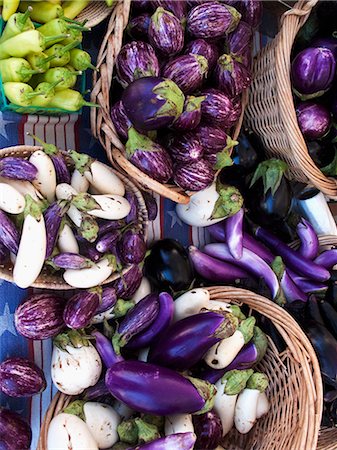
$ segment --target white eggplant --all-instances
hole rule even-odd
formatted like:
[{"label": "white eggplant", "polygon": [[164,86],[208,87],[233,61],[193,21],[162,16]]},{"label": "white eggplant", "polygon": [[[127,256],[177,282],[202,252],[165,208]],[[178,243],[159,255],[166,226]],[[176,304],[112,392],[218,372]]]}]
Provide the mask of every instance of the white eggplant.
[{"label": "white eggplant", "polygon": [[66,282],[71,286],[78,288],[89,288],[94,287],[103,283],[113,272],[115,268],[111,263],[108,258],[104,258],[99,261],[92,267],[78,270],[74,269],[69,269],[64,271],[63,277]]},{"label": "white eggplant", "polygon": [[88,191],[90,194],[95,195],[101,195],[101,193],[91,185],[90,184]]},{"label": "white eggplant", "polygon": [[200,310],[208,307],[210,300],[210,296],[209,292],[205,289],[200,288],[196,288],[186,292],[177,298],[174,303],[174,321],[177,321],[189,316],[199,313]]},{"label": "white eggplant", "polygon": [[109,220],[119,220],[125,218],[129,213],[131,208],[130,204],[124,197],[117,195],[93,195],[92,197],[99,205],[102,209],[96,209],[88,211],[88,214],[101,218]]},{"label": "white eggplant", "polygon": [[143,348],[139,351],[138,358],[139,361],[147,362],[149,352],[150,348],[151,347],[145,347],[147,348]]},{"label": "white eggplant", "polygon": [[0,209],[10,214],[18,214],[24,211],[25,205],[25,199],[23,195],[13,187],[9,184],[0,182]]},{"label": "white eggplant", "polygon": [[[56,196],[58,200],[71,200],[74,195],[75,197],[78,193],[72,186],[66,183],[61,183],[56,186]],[[80,211],[73,205],[71,205],[68,210],[67,213],[68,216],[71,220],[77,227],[81,226],[82,219],[82,215]]]},{"label": "white eggplant", "polygon": [[260,392],[259,395],[258,399],[256,415],[257,419],[258,419],[267,414],[270,408],[270,404],[265,392]]},{"label": "white eggplant", "polygon": [[68,224],[64,224],[63,228],[62,229],[59,234],[58,241],[58,247],[61,253],[67,252],[72,253],[79,253],[79,246],[77,242],[73,232],[71,228]]},{"label": "white eggplant", "polygon": [[214,311],[218,311],[231,312],[231,305],[228,303],[214,300],[210,300],[206,308],[208,310]]},{"label": "white eggplant", "polygon": [[33,182],[33,184],[50,203],[55,200],[56,178],[56,174],[54,166],[52,160],[45,152],[41,150],[37,150],[30,156],[29,160],[38,170],[36,178]]},{"label": "white eggplant", "polygon": [[71,414],[62,413],[55,416],[51,421],[48,428],[47,445],[47,450],[98,450],[98,446],[90,432],[89,429],[84,421],[75,415]]},{"label": "white eggplant", "polygon": [[119,439],[117,428],[121,420],[118,414],[111,406],[96,402],[86,402],[83,407],[83,410],[85,418],[85,422],[89,429],[92,436],[100,449],[107,449],[114,445]]},{"label": "white eggplant", "polygon": [[296,207],[300,214],[311,223],[313,227],[318,235],[337,235],[337,225],[326,200],[323,193],[319,192],[319,193],[312,197],[305,200],[296,200]]},{"label": "white eggplant", "polygon": [[90,170],[84,172],[85,176],[93,187],[102,194],[115,194],[120,196],[124,196],[125,192],[125,188],[123,183],[117,175],[113,171],[110,167],[103,163],[99,161],[93,161],[90,166]]},{"label": "white eggplant", "polygon": [[178,415],[165,416],[165,437],[172,434],[181,433],[194,432],[194,428],[192,420],[192,414],[176,414]]},{"label": "white eggplant", "polygon": [[75,169],[71,177],[71,186],[79,193],[84,193],[88,191],[89,187],[89,182],[85,176],[80,173],[77,169]]},{"label": "white eggplant", "polygon": [[150,294],[151,292],[151,287],[149,282],[147,278],[145,277],[143,277],[140,285],[134,294],[131,300],[134,301],[135,305],[137,303],[146,296]]},{"label": "white eggplant", "polygon": [[1,177],[0,176],[0,181],[1,183],[5,183],[11,186],[24,196],[29,195],[31,196],[33,200],[37,201],[43,198],[42,194],[28,181],[9,179]]}]

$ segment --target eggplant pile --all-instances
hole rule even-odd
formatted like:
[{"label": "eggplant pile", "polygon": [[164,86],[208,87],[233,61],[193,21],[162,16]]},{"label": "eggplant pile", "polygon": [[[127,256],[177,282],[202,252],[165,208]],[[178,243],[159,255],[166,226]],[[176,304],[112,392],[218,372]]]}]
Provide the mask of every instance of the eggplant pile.
[{"label": "eggplant pile", "polygon": [[138,223],[138,202],[132,192],[126,191],[123,183],[108,166],[84,154],[80,154],[73,150],[68,153],[74,163],[74,169],[70,171],[65,159],[65,154],[53,145],[44,143],[38,137],[33,137],[44,146],[42,150],[37,150],[27,159],[16,157],[5,157],[0,160],[0,261],[2,265],[13,263],[13,279],[15,284],[22,288],[27,288],[35,282],[42,270],[60,274],[69,285],[78,288],[90,288],[101,284],[114,272],[131,264],[138,264],[143,260],[146,250],[144,237]]},{"label": "eggplant pile", "polygon": [[[213,183],[216,170],[229,164],[229,154],[236,143],[229,137],[241,114],[241,94],[251,83],[251,58],[253,30],[260,23],[263,4],[259,1],[230,2],[230,5],[215,1],[206,2],[168,1],[159,0],[151,2],[138,2],[134,4],[124,43],[116,59],[116,75],[117,87],[111,93],[114,103],[111,109],[111,118],[116,131],[125,146],[125,156],[141,171],[161,183],[173,182],[185,191],[201,191]],[[124,89],[120,96],[118,86]]]}]

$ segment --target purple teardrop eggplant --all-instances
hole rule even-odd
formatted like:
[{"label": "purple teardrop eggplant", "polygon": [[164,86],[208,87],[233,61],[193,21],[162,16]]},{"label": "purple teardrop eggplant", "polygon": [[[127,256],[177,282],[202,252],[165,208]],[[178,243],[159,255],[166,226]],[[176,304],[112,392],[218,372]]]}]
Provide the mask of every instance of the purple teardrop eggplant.
[{"label": "purple teardrop eggplant", "polygon": [[137,445],[137,447],[130,448],[129,450],[166,450],[173,449],[186,450],[190,450],[194,449],[194,445],[196,438],[195,434],[191,432],[187,432],[185,433],[180,433],[172,434],[162,438],[157,439],[141,445]]},{"label": "purple teardrop eggplant", "polygon": [[201,105],[202,118],[209,123],[226,129],[230,128],[237,122],[241,112],[239,109],[239,111],[235,110],[233,103],[227,95],[216,89],[208,89],[201,94],[205,96],[205,99]]},{"label": "purple teardrop eggplant", "polygon": [[46,382],[43,371],[34,363],[24,358],[14,357],[3,361],[0,365],[0,390],[5,394],[11,397],[30,397],[45,390],[46,386]]},{"label": "purple teardrop eggplant", "polygon": [[184,104],[184,108],[182,113],[175,121],[172,126],[173,129],[180,131],[187,131],[195,129],[199,124],[201,120],[201,104],[205,98],[203,96],[197,97],[191,96],[187,96]]},{"label": "purple teardrop eggplant", "polygon": [[138,288],[141,282],[142,278],[142,272],[138,265],[133,264],[126,274],[123,275],[118,279],[110,285],[115,288],[117,298],[126,299],[131,298]]},{"label": "purple teardrop eggplant", "polygon": [[184,54],[194,54],[199,55],[205,57],[208,63],[208,69],[210,72],[214,68],[218,58],[219,54],[217,46],[213,43],[207,41],[203,39],[197,39],[188,43],[185,49]]},{"label": "purple teardrop eggplant", "polygon": [[0,407],[0,444],[2,443],[2,439],[5,437],[8,442],[8,446],[0,447],[4,450],[14,450],[13,443],[16,449],[25,450],[29,450],[31,445],[32,435],[31,429],[28,423],[18,414],[3,407]]},{"label": "purple teardrop eggplant", "polygon": [[148,13],[144,12],[144,13],[130,19],[127,28],[127,32],[132,39],[143,40],[148,34],[149,24],[150,26],[151,15]]},{"label": "purple teardrop eggplant", "polygon": [[63,217],[66,213],[70,206],[68,202],[64,200],[60,200],[52,203],[48,207],[43,213],[45,222],[45,226],[47,235],[46,258],[47,259],[51,256],[55,247],[58,237]]},{"label": "purple teardrop eggplant", "polygon": [[174,160],[183,163],[187,163],[200,160],[203,155],[203,148],[200,142],[196,137],[193,132],[190,132],[185,134],[176,136],[173,141],[169,148],[170,153],[173,159]]},{"label": "purple teardrop eggplant", "polygon": [[117,301],[117,297],[115,289],[112,287],[107,287],[103,288],[102,293],[101,300],[95,312],[95,315],[106,311],[113,307],[116,303]]},{"label": "purple teardrop eggplant", "polygon": [[108,232],[99,238],[96,242],[96,250],[100,252],[101,253],[103,253],[111,251],[112,246],[115,244],[120,237],[121,233],[120,230],[113,230],[109,232]]},{"label": "purple teardrop eggplant", "polygon": [[235,30],[227,36],[226,44],[227,48],[229,54],[235,55],[235,57],[239,57],[245,52],[247,48],[251,48],[253,33],[252,27],[245,22],[241,20]]},{"label": "purple teardrop eggplant", "polygon": [[196,450],[212,450],[216,448],[221,444],[222,438],[222,432],[223,430],[221,421],[219,416],[213,410],[201,415],[193,416],[193,421],[194,429],[197,439],[194,448]]},{"label": "purple teardrop eggplant", "polygon": [[220,38],[234,30],[241,18],[241,14],[234,8],[230,6],[216,2],[207,2],[193,8],[189,13],[187,17],[187,30],[189,34],[197,38],[203,38],[207,39]]},{"label": "purple teardrop eggplant", "polygon": [[9,219],[5,212],[0,210],[0,241],[8,250],[16,255],[17,254],[20,240],[20,235],[14,224],[11,219]]},{"label": "purple teardrop eggplant", "polygon": [[112,122],[119,137],[124,140],[127,140],[128,133],[128,129],[132,126],[131,122],[127,116],[123,105],[122,101],[120,100],[113,105],[110,113]]},{"label": "purple teardrop eggplant", "polygon": [[261,22],[262,18],[263,10],[263,4],[261,0],[239,0],[234,3],[236,9],[241,13],[241,19],[253,28],[257,28]]},{"label": "purple teardrop eggplant", "polygon": [[175,15],[161,7],[158,7],[155,12],[151,17],[148,33],[149,39],[151,44],[164,55],[169,56],[175,55],[183,49],[184,43],[184,29],[179,19]]},{"label": "purple teardrop eggplant", "polygon": [[37,174],[37,168],[33,164],[26,160],[22,158],[12,157],[8,157],[0,159],[0,176],[12,179],[28,181],[32,181],[36,178]]},{"label": "purple teardrop eggplant", "polygon": [[173,178],[174,182],[184,190],[199,191],[206,188],[213,182],[215,173],[211,165],[206,160],[200,159],[200,160],[185,164],[181,165],[177,164],[174,168],[174,173]]},{"label": "purple teardrop eggplant", "polygon": [[15,326],[18,332],[23,336],[29,339],[39,340],[46,339],[53,337],[60,333],[65,326],[63,318],[63,313],[65,305],[65,300],[62,298],[46,292],[42,294],[32,294],[23,302],[18,306],[15,312],[14,317]]},{"label": "purple teardrop eggplant", "polygon": [[223,150],[227,145],[228,139],[229,137],[225,131],[218,127],[210,125],[204,124],[200,124],[195,130],[195,134],[201,143],[204,149],[205,153],[217,153]]},{"label": "purple teardrop eggplant", "polygon": [[205,78],[206,78],[208,70],[208,64],[207,60],[204,56],[192,54],[189,54],[176,57],[167,63],[163,69],[163,76],[174,81],[184,94],[188,94],[193,92],[201,87]]},{"label": "purple teardrop eggplant", "polygon": [[332,122],[331,115],[329,111],[324,105],[315,103],[310,101],[299,103],[296,108],[296,113],[299,127],[304,137],[308,140],[313,140],[318,139],[322,137],[327,134],[330,128]]},{"label": "purple teardrop eggplant", "polygon": [[140,78],[159,75],[159,65],[157,57],[151,45],[141,41],[132,41],[132,42],[124,45],[121,49],[116,60],[116,67],[118,80],[124,88],[134,81]]},{"label": "purple teardrop eggplant", "polygon": [[74,295],[68,300],[64,310],[63,317],[65,324],[70,328],[77,329],[84,328],[90,324],[91,320],[95,314],[97,309],[99,305],[99,294],[96,292],[85,291],[81,291]]},{"label": "purple teardrop eggplant", "polygon": [[218,60],[215,68],[214,75],[215,82],[218,88],[231,98],[237,96],[250,86],[251,80],[251,74],[247,68],[234,57],[228,54],[223,54]]},{"label": "purple teardrop eggplant", "polygon": [[69,170],[65,160],[63,156],[59,151],[57,154],[51,154],[50,156],[52,160],[55,169],[57,184],[64,183],[70,184],[71,179]]},{"label": "purple teardrop eggplant", "polygon": [[56,266],[63,269],[82,269],[91,267],[95,264],[91,260],[79,254],[75,253],[63,252],[65,253],[60,253],[55,256],[51,258],[52,263]]},{"label": "purple teardrop eggplant", "polygon": [[184,0],[178,0],[180,1],[172,0],[153,0],[152,2],[155,7],[161,7],[168,11],[169,11],[180,20],[184,19],[184,18],[186,14],[186,1]]},{"label": "purple teardrop eggplant", "polygon": [[126,264],[138,264],[143,261],[146,253],[146,244],[142,235],[138,232],[131,230],[127,230],[123,235],[121,239],[118,243],[118,253],[122,261]]}]

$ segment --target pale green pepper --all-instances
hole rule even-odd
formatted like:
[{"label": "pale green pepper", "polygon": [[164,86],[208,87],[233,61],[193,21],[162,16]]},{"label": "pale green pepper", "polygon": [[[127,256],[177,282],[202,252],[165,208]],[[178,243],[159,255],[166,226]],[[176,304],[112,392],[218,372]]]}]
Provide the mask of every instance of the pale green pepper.
[{"label": "pale green pepper", "polygon": [[34,74],[40,73],[40,70],[35,70],[30,66],[29,62],[22,58],[17,58],[14,57],[3,60],[0,60],[0,71],[2,82],[5,83],[12,81],[13,82],[21,82],[25,83],[29,81]]},{"label": "pale green pepper", "polygon": [[65,89],[56,92],[54,97],[52,99],[49,104],[50,107],[60,108],[71,112],[75,112],[79,110],[84,106],[100,107],[97,104],[85,101],[82,96],[79,92],[71,89]]},{"label": "pale green pepper", "polygon": [[33,23],[30,18],[30,15],[32,8],[28,8],[25,13],[16,13],[11,16],[8,21],[6,25],[0,38],[0,44],[8,39],[17,35],[25,31],[31,30],[35,28]]},{"label": "pale green pepper", "polygon": [[40,93],[34,92],[32,87],[26,83],[16,82],[8,82],[3,84],[5,95],[10,102],[16,105],[23,106],[31,106],[33,98],[42,94]]}]

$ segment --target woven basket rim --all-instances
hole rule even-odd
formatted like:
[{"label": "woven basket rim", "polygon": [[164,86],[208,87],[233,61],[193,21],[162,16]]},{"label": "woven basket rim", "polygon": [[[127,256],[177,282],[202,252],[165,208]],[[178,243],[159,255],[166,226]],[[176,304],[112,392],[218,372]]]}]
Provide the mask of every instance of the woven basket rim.
[{"label": "woven basket rim", "polygon": [[87,20],[86,25],[87,27],[91,28],[96,26],[106,19],[111,13],[115,6],[108,7],[105,0],[99,1],[91,1],[89,4],[75,19],[80,22]]},{"label": "woven basket rim", "polygon": [[[127,189],[134,193],[138,202],[138,218],[145,240],[147,240],[148,224],[148,217],[146,205],[143,196],[137,187],[125,176],[114,169],[112,169],[116,175],[120,178]],[[73,290],[74,288],[66,283],[63,279],[61,275],[40,274],[36,281],[30,287],[45,289],[60,290]],[[43,147],[39,146],[23,145],[18,145],[4,148],[0,150],[0,159],[9,155],[13,155],[25,157],[37,150],[41,150]],[[12,268],[12,263],[5,266],[0,265],[0,279],[2,279],[13,283]],[[101,284],[105,285],[114,281],[125,275],[133,266],[128,266],[123,269],[121,273],[113,274]]]}]

